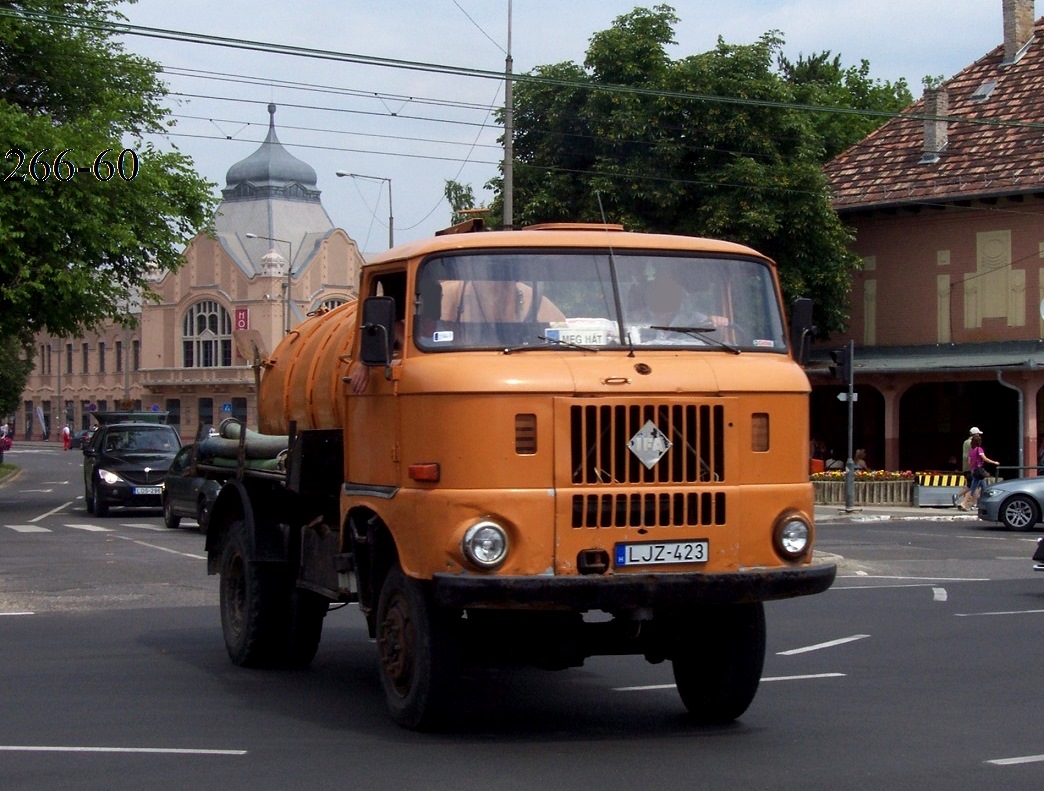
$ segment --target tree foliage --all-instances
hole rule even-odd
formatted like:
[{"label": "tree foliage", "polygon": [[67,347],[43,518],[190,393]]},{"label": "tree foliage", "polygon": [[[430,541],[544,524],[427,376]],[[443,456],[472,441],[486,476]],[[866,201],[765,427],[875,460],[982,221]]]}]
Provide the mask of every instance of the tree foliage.
[{"label": "tree foliage", "polygon": [[465,212],[469,209],[476,209],[473,188],[469,185],[463,184],[454,180],[445,180],[444,195],[451,208],[451,215],[450,224],[454,225],[464,222],[469,219],[469,215]]},{"label": "tree foliage", "polygon": [[[158,78],[158,64],[126,52],[105,26],[121,20],[117,0],[25,0],[0,3],[0,142],[6,155],[0,208],[0,339],[15,337],[25,340],[41,330],[64,336],[80,334],[106,319],[127,321],[126,305],[148,291],[148,275],[154,271],[173,271],[180,265],[182,245],[209,224],[216,203],[209,184],[194,171],[191,160],[177,151],[162,151],[144,138],[167,130],[166,88]],[[124,155],[122,173],[115,169],[124,150],[134,152],[138,165],[135,175],[130,155]],[[73,173],[68,165],[89,169]]]},{"label": "tree foliage", "polygon": [[12,336],[0,339],[0,423],[9,416],[14,414],[19,404],[24,387],[25,381],[32,369],[32,348],[26,348],[18,338]]},{"label": "tree foliage", "polygon": [[[842,330],[846,322],[851,274],[859,260],[847,249],[852,239],[831,206],[821,164],[883,121],[883,117],[813,113],[801,106],[813,103],[889,111],[906,105],[909,95],[904,83],[890,84],[871,81],[866,63],[848,71],[826,53],[790,64],[781,57],[782,37],[771,31],[751,45],[729,45],[720,39],[713,51],[672,60],[667,53],[678,18],[669,5],[637,9],[616,19],[611,29],[593,34],[583,66],[568,62],[537,67],[514,91],[514,208],[516,224],[561,220],[621,222],[630,229],[727,238],[747,244],[776,259],[785,297],[813,296],[821,332]],[[502,196],[498,191],[491,213],[502,217]],[[488,185],[499,191],[500,180]]]}]

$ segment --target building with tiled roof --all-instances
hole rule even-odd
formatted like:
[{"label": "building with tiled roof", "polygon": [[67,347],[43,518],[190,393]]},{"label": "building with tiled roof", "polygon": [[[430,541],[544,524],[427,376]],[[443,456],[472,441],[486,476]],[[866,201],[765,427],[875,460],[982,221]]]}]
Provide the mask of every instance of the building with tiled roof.
[{"label": "building with tiled roof", "polygon": [[[924,98],[825,165],[834,205],[845,224],[855,231],[854,248],[864,263],[854,279],[847,334],[830,338],[830,349],[854,340],[857,401],[853,430],[855,446],[867,448],[872,466],[894,469],[946,470],[960,465],[960,445],[973,425],[984,429],[987,454],[1010,467],[1007,474],[1036,465],[1044,378],[1044,19],[1035,21],[1034,0],[1003,0],[1003,43],[958,74],[925,91]],[[813,398],[813,435],[843,452],[848,413],[836,398],[841,386],[817,377]]]},{"label": "building with tiled roof", "polygon": [[257,150],[229,168],[212,234],[201,233],[186,246],[183,266],[174,273],[158,272],[151,285],[157,300],[130,308],[140,321],[133,331],[110,325],[88,338],[38,337],[37,368],[30,378],[14,424],[18,438],[57,438],[64,423],[74,430],[90,426],[90,411],[123,408],[166,411],[186,441],[225,417],[235,417],[256,425],[254,348],[264,357],[311,312],[356,298],[361,257],[355,242],[333,224],[321,202],[315,169],[286,150],[276,134],[274,105],[269,105],[269,132]]}]

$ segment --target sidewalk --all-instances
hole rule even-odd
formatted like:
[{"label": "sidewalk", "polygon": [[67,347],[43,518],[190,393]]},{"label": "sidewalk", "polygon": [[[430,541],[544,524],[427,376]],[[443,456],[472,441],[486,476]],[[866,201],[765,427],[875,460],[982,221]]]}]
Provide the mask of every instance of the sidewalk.
[{"label": "sidewalk", "polygon": [[930,507],[877,505],[857,506],[851,511],[846,511],[844,506],[832,505],[815,505],[814,517],[816,525],[859,522],[898,521],[938,521],[975,522],[979,520],[975,511],[962,511],[954,507]]}]

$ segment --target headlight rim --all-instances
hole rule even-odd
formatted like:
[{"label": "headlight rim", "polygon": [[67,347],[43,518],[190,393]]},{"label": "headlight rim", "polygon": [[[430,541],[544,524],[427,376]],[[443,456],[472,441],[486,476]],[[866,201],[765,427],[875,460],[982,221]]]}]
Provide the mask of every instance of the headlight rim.
[{"label": "headlight rim", "polygon": [[[510,550],[510,543],[507,529],[499,523],[491,519],[485,518],[474,523],[467,528],[461,540],[461,551],[466,561],[478,569],[484,571],[492,571],[501,567],[506,560]],[[472,542],[478,532],[485,529],[491,529],[497,532],[503,545],[503,549],[495,560],[487,561],[480,558],[476,553]]]},{"label": "headlight rim", "polygon": [[[780,515],[777,519],[773,529],[772,540],[773,549],[780,558],[788,562],[800,562],[811,556],[814,539],[814,526],[808,518],[799,512],[790,511]],[[796,523],[801,525],[806,531],[804,546],[798,551],[788,550],[785,543],[787,539],[785,535],[787,528]]]}]

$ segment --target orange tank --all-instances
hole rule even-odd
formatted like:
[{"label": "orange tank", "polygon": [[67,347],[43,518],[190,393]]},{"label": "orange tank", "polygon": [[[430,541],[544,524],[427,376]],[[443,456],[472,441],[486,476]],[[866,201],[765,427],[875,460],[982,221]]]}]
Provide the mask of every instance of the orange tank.
[{"label": "orange tank", "polygon": [[259,427],[262,434],[289,434],[290,421],[296,421],[298,431],[325,428],[339,428],[343,426],[343,377],[347,374],[349,353],[353,340],[357,302],[352,301],[309,319],[287,334],[266,362],[259,393]]}]

